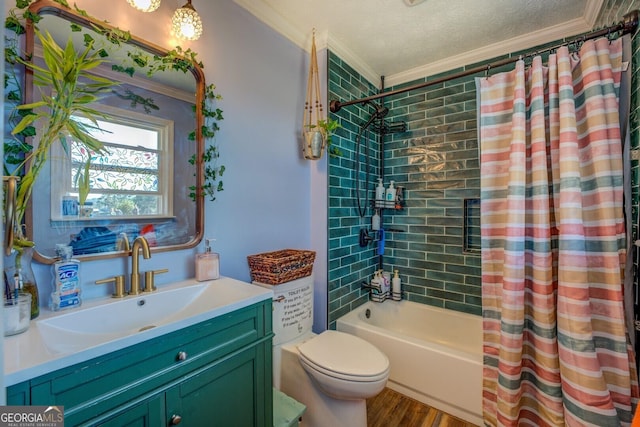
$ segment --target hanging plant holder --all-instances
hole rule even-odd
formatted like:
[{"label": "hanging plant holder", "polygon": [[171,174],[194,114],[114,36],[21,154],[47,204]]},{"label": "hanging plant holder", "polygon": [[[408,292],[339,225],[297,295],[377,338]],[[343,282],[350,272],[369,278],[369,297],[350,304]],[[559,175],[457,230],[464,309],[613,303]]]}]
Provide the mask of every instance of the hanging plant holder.
[{"label": "hanging plant holder", "polygon": [[317,160],[321,158],[326,146],[327,136],[323,128],[319,126],[323,112],[323,108],[321,99],[319,77],[315,39],[315,30],[314,28],[312,39],[312,45],[307,90],[305,102],[303,122],[302,148],[304,159]]}]

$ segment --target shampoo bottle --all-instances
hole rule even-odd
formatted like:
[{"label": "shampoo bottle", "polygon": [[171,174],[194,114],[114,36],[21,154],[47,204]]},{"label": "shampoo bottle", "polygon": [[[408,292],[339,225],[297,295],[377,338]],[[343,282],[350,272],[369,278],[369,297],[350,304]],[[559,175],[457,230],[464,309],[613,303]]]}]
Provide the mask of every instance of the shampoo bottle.
[{"label": "shampoo bottle", "polygon": [[377,231],[380,230],[380,217],[377,209],[376,209],[374,214],[372,217],[372,224],[371,228],[373,231]]},{"label": "shampoo bottle", "polygon": [[52,265],[53,283],[53,290],[51,294],[49,305],[51,310],[56,311],[81,306],[81,290],[79,276],[80,261],[72,258],[73,252],[73,247],[62,244],[57,244],[56,249],[57,254],[61,259]]},{"label": "shampoo bottle", "polygon": [[195,273],[197,281],[202,281],[219,279],[219,254],[211,251],[210,243],[210,239],[205,239],[205,253],[196,254],[195,263]]},{"label": "shampoo bottle", "polygon": [[378,178],[378,184],[376,188],[375,197],[375,206],[378,207],[384,207],[385,205],[385,191],[386,191],[383,185],[383,181],[382,178]]},{"label": "shampoo bottle", "polygon": [[401,289],[401,280],[398,274],[398,270],[395,270],[395,274],[392,280],[392,299],[396,301],[402,300],[401,299],[402,294]]},{"label": "shampoo bottle", "polygon": [[391,208],[395,207],[396,191],[394,186],[394,182],[392,179],[390,182],[390,186],[386,189],[385,198],[385,207],[389,208],[390,206]]}]

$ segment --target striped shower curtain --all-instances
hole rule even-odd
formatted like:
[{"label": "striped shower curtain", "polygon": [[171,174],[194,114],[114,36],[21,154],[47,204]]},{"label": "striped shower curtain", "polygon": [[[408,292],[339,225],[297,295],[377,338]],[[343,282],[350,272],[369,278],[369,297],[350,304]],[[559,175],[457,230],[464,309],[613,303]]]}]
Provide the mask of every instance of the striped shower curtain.
[{"label": "striped shower curtain", "polygon": [[547,67],[538,56],[528,68],[521,59],[512,71],[478,79],[481,174],[482,244],[482,290],[484,337],[483,413],[485,425],[616,426],[630,423],[638,392],[633,352],[628,344],[623,303],[623,276],[626,240],[623,207],[623,168],[618,106],[622,63],[622,40],[598,39],[584,42],[578,53],[570,53],[565,46],[549,56]]}]

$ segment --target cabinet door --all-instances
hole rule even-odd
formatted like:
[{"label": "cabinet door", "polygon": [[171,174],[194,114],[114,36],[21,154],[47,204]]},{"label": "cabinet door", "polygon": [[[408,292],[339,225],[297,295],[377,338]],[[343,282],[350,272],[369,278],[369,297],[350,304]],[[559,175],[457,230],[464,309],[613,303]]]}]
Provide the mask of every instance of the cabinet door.
[{"label": "cabinet door", "polygon": [[156,427],[164,425],[163,417],[165,412],[164,405],[164,393],[143,401],[139,404],[121,411],[105,417],[101,417],[102,421],[92,420],[83,425],[91,426],[110,427]]},{"label": "cabinet door", "polygon": [[259,350],[255,347],[251,347],[230,358],[198,371],[188,377],[181,383],[168,390],[166,395],[167,421],[171,425],[172,420],[179,421],[181,426],[188,427],[206,426],[211,427],[235,427],[272,426],[272,411],[265,411],[265,398],[271,408],[272,391],[270,387],[266,397],[261,383],[263,364],[258,358]]},{"label": "cabinet door", "polygon": [[7,405],[15,405],[22,406],[31,404],[30,393],[30,386],[27,380],[26,382],[21,383],[8,387],[6,393]]}]

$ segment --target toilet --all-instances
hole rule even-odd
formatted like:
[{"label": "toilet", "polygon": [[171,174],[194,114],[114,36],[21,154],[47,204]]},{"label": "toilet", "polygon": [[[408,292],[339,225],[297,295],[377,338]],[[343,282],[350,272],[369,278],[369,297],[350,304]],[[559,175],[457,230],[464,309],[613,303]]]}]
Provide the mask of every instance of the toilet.
[{"label": "toilet", "polygon": [[273,367],[274,387],[305,405],[306,409],[300,426],[366,427],[366,399],[374,396],[384,389],[389,375],[390,366],[387,356],[370,343],[356,336],[333,330],[328,330],[316,335],[311,330],[313,319],[313,275],[302,278],[278,285],[271,285],[254,282],[254,284],[272,289],[274,293],[273,302],[273,329],[275,334],[273,344]]}]

